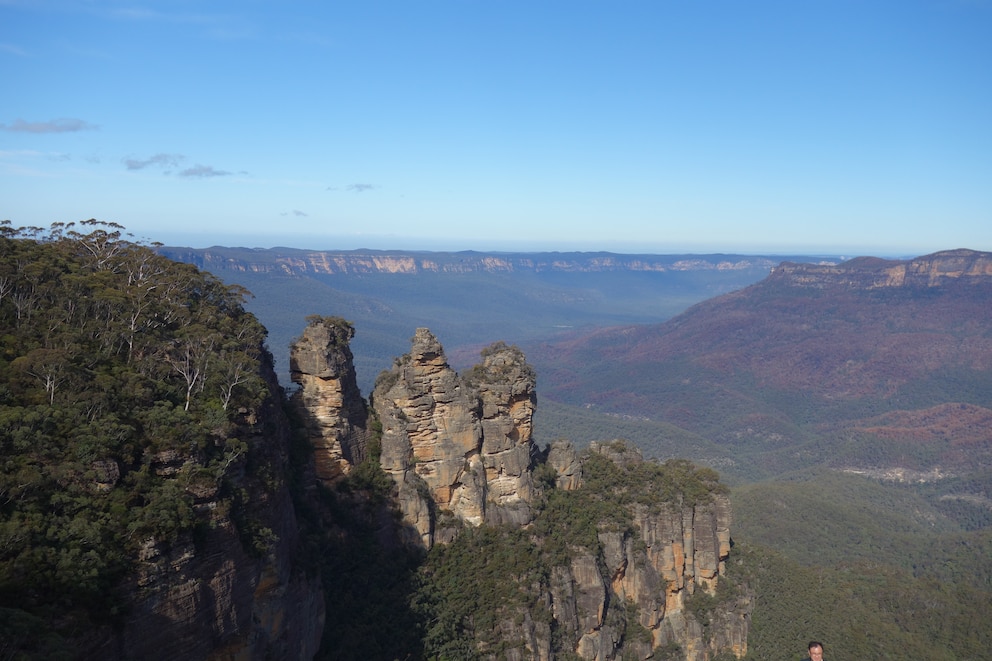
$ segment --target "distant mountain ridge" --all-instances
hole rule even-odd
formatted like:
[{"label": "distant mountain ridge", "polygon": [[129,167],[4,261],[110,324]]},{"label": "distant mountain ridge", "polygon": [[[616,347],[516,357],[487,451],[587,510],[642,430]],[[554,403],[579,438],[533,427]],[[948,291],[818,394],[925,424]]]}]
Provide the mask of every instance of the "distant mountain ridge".
[{"label": "distant mountain ridge", "polygon": [[288,366],[288,346],[305,323],[305,316],[315,313],[341,315],[353,323],[357,334],[352,344],[360,388],[369,393],[375,376],[406,350],[406,340],[417,327],[429,327],[442,339],[456,362],[466,347],[469,360],[494,337],[513,344],[555,336],[566,329],[660,322],[705,299],[740,288],[764,278],[783,259],[833,264],[840,260],[797,256],[791,258],[719,254],[709,255],[631,255],[602,252],[557,252],[535,253],[270,249],[214,246],[210,248],[157,247],[159,253],[210,272],[230,284],[242,285],[255,295],[246,305],[270,331],[269,343],[279,366]]},{"label": "distant mountain ridge", "polygon": [[930,469],[939,464],[965,470],[992,465],[992,431],[984,428],[992,403],[992,253],[954,249],[908,260],[857,259],[835,265],[782,264],[759,283],[697,304],[667,322],[577,333],[571,339],[525,348],[547,383],[542,390],[546,398],[591,410],[661,421],[714,440],[732,455],[740,470],[780,472],[820,463],[838,467]]},{"label": "distant mountain ridge", "polygon": [[880,287],[923,286],[930,287],[943,285],[955,281],[983,284],[992,278],[992,253],[957,248],[907,260],[888,260],[871,257],[861,257],[836,264],[783,263],[771,270],[775,276],[797,286],[814,287],[832,285],[840,285],[871,289]]},{"label": "distant mountain ridge", "polygon": [[221,247],[198,249],[163,247],[157,251],[173,259],[195,264],[202,269],[214,272],[219,270],[261,273],[310,274],[380,274],[455,273],[562,272],[608,272],[612,271],[669,272],[708,270],[728,271],[758,268],[770,269],[785,258],[720,254],[706,255],[682,255],[624,254],[605,252],[481,252],[471,251],[449,252],[364,250],[327,251],[286,248],[257,249]]}]

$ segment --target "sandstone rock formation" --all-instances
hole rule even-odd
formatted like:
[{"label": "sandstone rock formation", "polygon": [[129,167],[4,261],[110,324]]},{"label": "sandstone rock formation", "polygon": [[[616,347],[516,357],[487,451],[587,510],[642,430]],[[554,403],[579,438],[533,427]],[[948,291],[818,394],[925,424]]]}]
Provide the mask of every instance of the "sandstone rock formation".
[{"label": "sandstone rock formation", "polygon": [[992,276],[992,254],[964,249],[937,252],[909,260],[888,260],[871,257],[862,257],[838,264],[810,264],[784,263],[773,269],[774,278],[790,285],[814,289],[830,286],[840,286],[858,289],[873,289],[895,287],[914,287],[921,288],[942,286],[953,282],[977,284],[988,283]]},{"label": "sandstone rock formation", "polygon": [[358,388],[349,343],[355,330],[343,319],[311,316],[302,335],[292,346],[290,358],[291,379],[301,387],[293,396],[294,403],[303,420],[309,440],[313,447],[317,478],[330,482],[344,474],[366,457],[368,438],[367,430],[368,412]]},{"label": "sandstone rock formation", "polygon": [[554,469],[556,476],[556,487],[568,491],[576,490],[581,484],[581,464],[574,446],[568,441],[559,440],[551,443],[548,448],[546,460],[547,465]]},{"label": "sandstone rock formation", "polygon": [[398,499],[405,521],[415,530],[421,544],[428,549],[434,544],[438,515],[445,512],[472,526],[486,522],[525,525],[531,518],[530,503],[537,493],[530,468],[538,455],[531,436],[535,396],[535,375],[518,350],[498,343],[484,353],[484,361],[464,380],[448,365],[441,344],[426,328],[417,329],[410,352],[396,361],[392,370],[380,376],[371,400],[382,426],[381,467],[397,482]]},{"label": "sandstone rock formation", "polygon": [[164,247],[158,251],[173,259],[194,264],[199,268],[216,273],[226,271],[257,273],[278,273],[297,276],[315,274],[343,275],[350,274],[391,274],[414,275],[428,273],[472,273],[559,272],[584,273],[628,271],[637,272],[736,271],[758,270],[766,272],[778,262],[769,257],[716,255],[689,257],[681,255],[634,255],[580,252],[570,253],[470,253],[349,250],[345,251],[316,251],[286,248],[276,248],[252,251],[246,255],[244,250],[218,247],[199,249]]},{"label": "sandstone rock formation", "polygon": [[[570,544],[566,559],[549,564],[546,579],[520,587],[530,595],[531,608],[502,610],[490,632],[476,642],[479,659],[552,659],[561,650],[588,661],[615,661],[632,655],[644,659],[659,651],[677,648],[687,661],[705,661],[728,651],[741,658],[745,653],[751,601],[745,590],[702,622],[690,606],[694,596],[715,596],[730,550],[730,505],[726,495],[718,490],[696,500],[634,497],[622,500],[624,526],[611,516],[593,523],[595,543]],[[464,526],[505,525],[517,529],[540,525],[540,507],[547,495],[534,474],[541,465],[542,481],[566,494],[587,489],[583,456],[568,441],[556,441],[541,454],[531,439],[535,404],[535,374],[519,350],[499,342],[482,351],[482,362],[460,376],[448,364],[441,344],[427,328],[419,328],[412,339],[411,350],[378,377],[369,408],[380,425],[379,464],[395,485],[394,504],[401,514],[398,536],[410,547],[425,549],[454,541]],[[360,413],[366,410],[356,389],[345,385],[351,370],[346,336],[337,337],[319,320],[313,321],[294,348],[293,376],[303,386],[295,401],[311,422],[310,437],[317,455],[333,458],[337,476],[348,472],[364,445],[347,441],[350,432],[373,427],[361,424]],[[622,442],[592,443],[588,452],[615,465],[620,482],[628,475],[656,475],[633,446]],[[500,654],[489,652],[493,640],[499,640]],[[535,529],[534,543],[540,548],[543,533]],[[626,489],[618,482],[607,489]]]},{"label": "sandstone rock formation", "polygon": [[[714,493],[712,499],[696,504],[667,503],[651,506],[639,503],[631,506],[635,533],[601,528],[599,537],[602,552],[599,560],[590,554],[578,555],[564,571],[572,574],[571,584],[580,587],[573,595],[559,594],[553,598],[563,612],[575,611],[586,616],[574,630],[577,637],[577,653],[582,659],[616,659],[617,645],[624,633],[607,616],[611,598],[636,606],[637,622],[651,636],[643,651],[648,652],[663,646],[678,645],[687,661],[702,661],[723,650],[729,650],[739,657],[745,655],[750,601],[746,600],[721,614],[724,620],[720,635],[707,641],[702,634],[700,623],[686,613],[687,602],[698,590],[713,596],[730,550],[731,508],[726,494]],[[623,443],[595,443],[590,444],[590,451],[603,455],[622,468],[642,462],[638,449]],[[560,575],[555,584],[569,583]],[[604,568],[600,579],[598,565]]]},{"label": "sandstone rock formation", "polygon": [[[738,658],[745,656],[752,597],[746,586],[730,586],[717,593],[718,582],[726,580],[725,562],[730,552],[730,510],[728,497],[717,489],[692,500],[673,493],[656,498],[668,490],[654,482],[693,471],[687,463],[664,466],[643,461],[638,451],[622,441],[594,444],[582,454],[587,468],[596,454],[606,458],[617,468],[604,470],[602,462],[589,470],[601,481],[606,474],[617,498],[597,492],[603,484],[577,486],[576,502],[571,495],[556,499],[561,511],[571,510],[581,521],[571,523],[585,526],[596,511],[595,536],[569,536],[567,520],[557,519],[550,528],[539,512],[531,534],[537,550],[558,544],[554,538],[562,534],[567,540],[567,552],[552,559],[539,579],[532,573],[518,588],[528,597],[484,620],[493,622],[491,630],[476,631],[478,659],[552,659],[564,655],[590,661],[617,661],[621,659],[677,658],[689,661],[707,661],[729,653]],[[499,655],[488,652],[496,640],[500,646]],[[584,507],[575,503],[599,503],[602,507]],[[691,479],[709,479],[705,470]]]}]

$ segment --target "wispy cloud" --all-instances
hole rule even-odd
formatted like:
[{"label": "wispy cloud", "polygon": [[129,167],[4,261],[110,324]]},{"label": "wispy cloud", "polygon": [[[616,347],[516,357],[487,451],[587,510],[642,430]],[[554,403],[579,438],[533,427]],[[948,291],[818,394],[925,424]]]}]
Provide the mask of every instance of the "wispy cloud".
[{"label": "wispy cloud", "polygon": [[29,122],[22,119],[17,119],[11,124],[0,124],[0,129],[13,132],[20,132],[41,134],[48,133],[59,133],[74,132],[88,130],[97,130],[99,127],[79,119],[71,118],[60,118],[47,121],[37,122]]},{"label": "wispy cloud", "polygon": [[7,53],[22,57],[27,57],[28,53],[19,47],[13,44],[8,43],[0,42],[0,52]]},{"label": "wispy cloud", "polygon": [[255,30],[245,21],[244,17],[232,15],[174,12],[168,12],[139,7],[113,9],[108,15],[113,19],[138,22],[152,22],[201,27],[207,37],[224,40],[241,39],[253,37]]},{"label": "wispy cloud", "polygon": [[346,186],[345,190],[352,192],[361,193],[377,188],[377,186],[373,184],[363,183],[354,183]]},{"label": "wispy cloud", "polygon": [[[141,170],[152,167],[165,169],[165,174],[172,174],[171,169],[180,167],[181,163],[187,159],[183,154],[159,153],[146,158],[126,158],[121,161],[128,170]],[[198,164],[176,172],[178,176],[186,178],[208,178],[228,176],[236,173],[228,171],[221,170],[209,165]],[[248,174],[242,171],[238,174]]]},{"label": "wispy cloud", "polygon": [[193,167],[180,171],[178,174],[183,177],[202,178],[209,178],[223,176],[228,176],[234,173],[216,169],[212,166],[207,166],[198,164]]},{"label": "wispy cloud", "polygon": [[128,170],[140,170],[150,166],[165,167],[178,167],[179,163],[186,158],[182,155],[176,154],[158,153],[146,159],[136,159],[132,158],[124,159],[123,162]]},{"label": "wispy cloud", "polygon": [[118,19],[136,21],[181,23],[190,24],[209,24],[217,21],[218,19],[209,15],[184,13],[164,12],[142,7],[115,8],[108,13],[110,17]]},{"label": "wispy cloud", "polygon": [[290,212],[284,212],[279,215],[284,216],[292,215],[298,217],[308,217],[310,214],[300,210],[294,209]]},{"label": "wispy cloud", "polygon": [[71,161],[71,155],[62,153],[33,150],[0,150],[0,175],[6,175],[45,178],[58,177],[59,168],[53,169],[42,162],[46,161],[52,163],[59,163]]},{"label": "wispy cloud", "polygon": [[18,150],[4,150],[0,149],[0,158],[8,158],[35,157],[44,156],[46,152],[42,152],[37,150],[22,149]]}]

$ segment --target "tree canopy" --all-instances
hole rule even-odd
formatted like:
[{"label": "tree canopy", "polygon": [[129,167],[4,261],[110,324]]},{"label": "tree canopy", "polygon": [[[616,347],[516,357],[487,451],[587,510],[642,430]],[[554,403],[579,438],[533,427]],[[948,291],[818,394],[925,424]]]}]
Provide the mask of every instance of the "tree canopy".
[{"label": "tree canopy", "polygon": [[49,230],[11,227],[9,221],[0,222],[0,601],[19,608],[0,612],[0,638],[8,638],[50,612],[73,613],[83,620],[114,618],[118,612],[114,588],[141,544],[150,539],[168,540],[203,523],[195,508],[196,495],[221,489],[227,469],[246,449],[233,430],[238,416],[249,419],[268,391],[258,366],[267,356],[264,328],[242,307],[246,291],[157,254],[149,247],[123,238],[121,226],[90,220],[78,224],[54,224]]}]

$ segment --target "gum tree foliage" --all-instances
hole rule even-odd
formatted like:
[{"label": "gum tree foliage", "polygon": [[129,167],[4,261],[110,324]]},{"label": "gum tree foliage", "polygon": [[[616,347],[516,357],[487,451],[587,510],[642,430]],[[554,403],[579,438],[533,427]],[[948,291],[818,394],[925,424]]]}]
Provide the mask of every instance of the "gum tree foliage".
[{"label": "gum tree foliage", "polygon": [[[126,571],[138,545],[151,538],[166,542],[203,524],[194,512],[192,492],[204,484],[222,486],[229,465],[246,450],[234,433],[235,414],[258,407],[267,390],[258,370],[264,351],[265,329],[241,307],[246,291],[226,286],[214,277],[158,255],[149,247],[123,239],[121,226],[92,220],[49,228],[12,228],[8,220],[0,224],[0,604],[17,607],[0,611],[0,639],[14,635],[15,622],[32,622],[50,612],[75,613],[83,620],[115,617],[118,606],[113,587]],[[155,457],[168,450],[188,459],[174,476],[161,476],[154,470]]]}]

